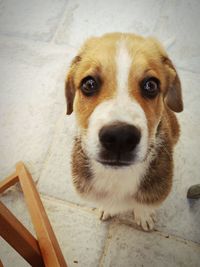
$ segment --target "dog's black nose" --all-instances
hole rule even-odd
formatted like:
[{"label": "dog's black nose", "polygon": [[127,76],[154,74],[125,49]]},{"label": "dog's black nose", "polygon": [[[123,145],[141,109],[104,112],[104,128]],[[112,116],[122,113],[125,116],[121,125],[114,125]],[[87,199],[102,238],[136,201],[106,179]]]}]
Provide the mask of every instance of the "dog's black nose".
[{"label": "dog's black nose", "polygon": [[139,143],[141,136],[140,130],[135,127],[135,126],[124,123],[116,123],[116,124],[105,126],[100,130],[99,135],[99,139],[102,145],[107,151],[119,154],[123,154],[124,153],[133,151],[138,143]]}]

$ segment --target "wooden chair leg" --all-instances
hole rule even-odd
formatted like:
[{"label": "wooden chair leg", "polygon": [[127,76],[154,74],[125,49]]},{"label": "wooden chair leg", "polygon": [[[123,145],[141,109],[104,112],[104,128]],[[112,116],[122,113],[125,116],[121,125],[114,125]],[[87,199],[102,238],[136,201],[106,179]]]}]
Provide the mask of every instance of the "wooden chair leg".
[{"label": "wooden chair leg", "polygon": [[4,181],[0,183],[0,192],[2,192],[17,181],[19,181],[28,207],[35,230],[37,236],[38,242],[44,263],[46,267],[68,267],[63,256],[55,235],[52,228],[47,215],[44,208],[38,192],[36,188],[32,178],[30,174],[23,163],[24,162],[19,162],[16,166],[16,173],[9,177]]},{"label": "wooden chair leg", "polygon": [[21,186],[24,194],[25,200],[28,206],[32,220],[38,240],[45,264],[45,266],[52,267],[68,267],[65,261],[54,233],[51,226],[44,208],[40,198],[30,174],[27,170],[22,162],[21,162],[16,165],[16,168]]},{"label": "wooden chair leg", "polygon": [[2,193],[7,189],[13,185],[17,182],[18,182],[18,176],[16,172],[15,173],[6,178],[2,181],[0,181],[0,193]]},{"label": "wooden chair leg", "polygon": [[0,203],[0,225],[1,223],[0,231],[0,235],[19,253],[31,266],[38,267],[44,267],[43,259],[42,259],[40,250],[37,241],[32,235],[4,205],[1,201]]}]

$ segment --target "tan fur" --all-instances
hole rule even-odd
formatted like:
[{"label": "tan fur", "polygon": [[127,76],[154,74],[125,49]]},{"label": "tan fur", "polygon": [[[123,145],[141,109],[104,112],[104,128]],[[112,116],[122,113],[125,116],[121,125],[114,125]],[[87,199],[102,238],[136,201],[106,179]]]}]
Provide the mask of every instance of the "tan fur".
[{"label": "tan fur", "polygon": [[74,91],[79,88],[81,80],[85,77],[89,75],[93,76],[100,75],[103,82],[101,92],[101,94],[96,96],[91,99],[86,97],[78,90],[77,90],[74,104],[79,123],[83,129],[87,128],[87,122],[90,115],[96,106],[104,100],[112,98],[116,87],[116,73],[115,66],[112,60],[115,54],[115,50],[109,40],[104,40],[92,38],[88,40],[80,52],[80,57],[82,57],[81,64],[77,64],[75,73],[73,63],[67,79],[69,81],[73,75],[74,83]]}]

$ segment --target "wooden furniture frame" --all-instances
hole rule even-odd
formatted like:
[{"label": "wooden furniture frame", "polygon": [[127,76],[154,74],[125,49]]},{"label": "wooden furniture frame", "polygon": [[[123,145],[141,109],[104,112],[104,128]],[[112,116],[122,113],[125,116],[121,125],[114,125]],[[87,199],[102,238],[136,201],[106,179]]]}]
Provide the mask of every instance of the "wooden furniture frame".
[{"label": "wooden furniture frame", "polygon": [[30,173],[28,171],[25,166],[23,162],[16,163],[16,171],[11,175],[2,181],[0,183],[0,194],[11,186],[18,182],[20,183],[24,196],[31,218],[36,234],[37,238],[36,240],[33,236],[21,223],[5,206],[4,204],[0,202],[0,235],[23,257],[31,266],[38,267],[67,267],[66,263],[60,248],[57,240],[50,223],[37,190]]}]

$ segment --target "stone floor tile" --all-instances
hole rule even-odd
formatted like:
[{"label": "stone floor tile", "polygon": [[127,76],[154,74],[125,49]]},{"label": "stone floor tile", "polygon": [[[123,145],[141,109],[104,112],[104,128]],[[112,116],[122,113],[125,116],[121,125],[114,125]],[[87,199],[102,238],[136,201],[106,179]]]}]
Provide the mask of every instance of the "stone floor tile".
[{"label": "stone floor tile", "polygon": [[177,66],[189,70],[199,73],[200,67],[200,39],[199,34],[200,30],[199,15],[200,5],[200,1],[196,0],[191,1],[165,1],[160,12],[160,15],[155,28],[153,32],[160,40],[164,42],[168,40],[171,44],[169,46],[168,50],[169,54],[174,60]]},{"label": "stone floor tile", "polygon": [[39,191],[46,195],[53,196],[57,198],[83,205],[86,204],[83,200],[79,198],[75,191],[72,183],[71,166],[70,167],[71,161],[71,149],[72,151],[74,137],[76,133],[76,127],[74,115],[66,116],[63,112],[57,127],[57,131],[55,134],[55,138],[52,143],[51,149],[49,152],[49,157],[44,167],[42,172],[38,183],[38,187]]},{"label": "stone floor tile", "polygon": [[177,266],[184,267],[195,267],[199,266],[200,252],[200,247],[194,243],[172,237],[172,236],[160,234],[159,232],[155,232],[147,233],[136,230],[128,226],[122,225],[113,225],[112,229],[109,233],[109,237],[107,243],[105,252],[100,265],[102,267],[119,267],[123,266],[130,267],[128,266],[135,267],[143,266],[154,267],[166,267],[179,267]]},{"label": "stone floor tile", "polygon": [[70,2],[66,10],[65,18],[57,32],[55,39],[57,43],[69,43],[74,46],[80,46],[85,39],[91,36],[96,36],[108,32],[120,32],[118,31],[127,32],[134,32],[140,34],[150,34],[154,28],[157,20],[159,16],[163,1],[149,0],[150,1],[140,0],[120,0],[116,1],[112,0],[108,2],[104,0],[95,2],[91,0],[83,1],[75,0]]},{"label": "stone floor tile", "polygon": [[41,167],[44,161],[49,149],[58,117],[61,112],[65,110],[64,87],[65,76],[70,59],[71,50],[66,47],[59,47],[52,45],[43,45],[39,43],[14,42],[9,39],[0,39],[0,80],[1,84],[0,97],[0,126],[1,130],[0,147],[1,154],[0,169],[0,179],[10,174],[11,170],[17,161],[22,160],[26,162],[33,176],[39,177]]},{"label": "stone floor tile", "polygon": [[23,259],[6,241],[4,239],[0,238],[0,254],[1,260],[3,264],[4,267],[19,267],[30,267],[30,264]]},{"label": "stone floor tile", "polygon": [[59,24],[68,1],[64,0],[47,0],[43,1],[37,0],[28,1],[24,0],[16,1],[18,0],[4,0],[0,2],[0,34],[9,36],[13,36],[22,37],[28,39],[44,41],[49,41],[53,36]]}]

